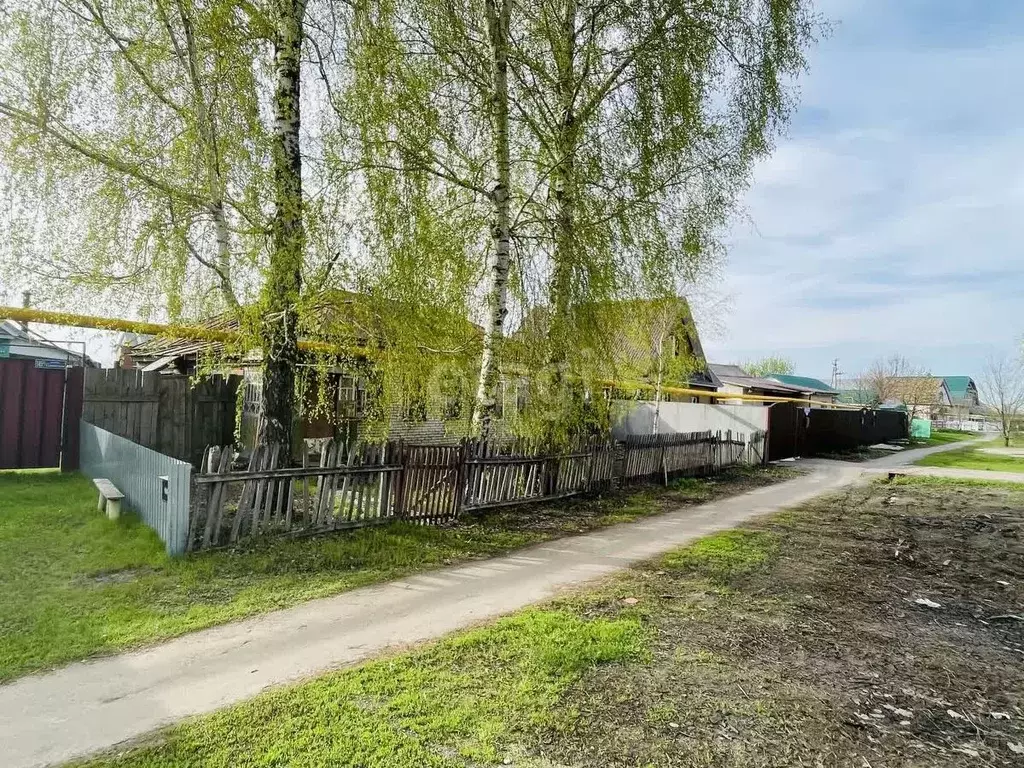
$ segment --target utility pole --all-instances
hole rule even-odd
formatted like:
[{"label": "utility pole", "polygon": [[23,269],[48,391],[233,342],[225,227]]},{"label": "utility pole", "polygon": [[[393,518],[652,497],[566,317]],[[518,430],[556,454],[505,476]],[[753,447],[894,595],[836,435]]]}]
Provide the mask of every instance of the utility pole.
[{"label": "utility pole", "polygon": [[837,357],[833,360],[831,385],[833,389],[839,389],[840,379],[843,373],[839,369],[839,361]]}]

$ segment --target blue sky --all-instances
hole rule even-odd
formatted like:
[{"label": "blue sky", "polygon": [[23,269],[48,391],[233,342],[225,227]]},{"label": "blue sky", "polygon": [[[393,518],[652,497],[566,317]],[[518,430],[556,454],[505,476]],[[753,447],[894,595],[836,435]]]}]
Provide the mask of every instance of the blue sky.
[{"label": "blue sky", "polygon": [[1024,3],[1016,0],[835,0],[818,5],[834,26],[831,35],[810,52],[810,72],[800,81],[801,101],[787,136],[757,169],[742,217],[731,230],[723,290],[730,310],[705,323],[704,347],[713,362],[734,362],[777,352],[793,360],[799,373],[828,377],[834,357],[848,377],[860,372],[879,356],[900,353],[933,373],[979,375],[988,355],[1011,353],[1024,333]]}]

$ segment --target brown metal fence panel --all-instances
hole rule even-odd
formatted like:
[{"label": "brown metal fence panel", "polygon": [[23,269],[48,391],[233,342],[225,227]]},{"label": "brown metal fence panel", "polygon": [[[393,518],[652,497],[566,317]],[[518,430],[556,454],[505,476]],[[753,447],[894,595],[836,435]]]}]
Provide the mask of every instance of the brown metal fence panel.
[{"label": "brown metal fence panel", "polygon": [[[77,425],[80,414],[80,368],[40,368],[34,360],[8,359],[0,361],[0,469],[25,468],[61,468],[68,470],[77,468]],[[69,445],[73,438],[75,446]]]}]

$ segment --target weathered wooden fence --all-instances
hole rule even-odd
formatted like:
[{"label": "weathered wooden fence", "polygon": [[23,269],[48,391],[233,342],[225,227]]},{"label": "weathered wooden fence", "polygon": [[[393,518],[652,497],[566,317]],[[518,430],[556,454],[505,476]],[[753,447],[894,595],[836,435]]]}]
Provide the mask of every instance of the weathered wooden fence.
[{"label": "weathered wooden fence", "polygon": [[90,424],[163,454],[198,466],[206,446],[231,442],[234,438],[237,389],[242,379],[238,376],[214,376],[194,382],[189,376],[145,372],[135,369],[87,369],[85,373],[82,418]]},{"label": "weathered wooden fence", "polygon": [[765,433],[754,433],[748,441],[739,435],[705,432],[631,437],[620,443],[596,439],[583,441],[555,455],[525,442],[464,441],[457,445],[417,445],[396,441],[378,445],[324,442],[316,459],[304,455],[301,467],[285,467],[280,445],[260,446],[251,455],[245,467],[233,466],[235,454],[232,446],[208,448],[202,459],[201,473],[195,476],[188,542],[192,551],[227,545],[253,535],[297,535],[406,520],[426,524],[442,524],[456,519],[463,512],[569,497],[634,482],[661,481],[684,475],[707,475],[736,464],[763,462]]}]

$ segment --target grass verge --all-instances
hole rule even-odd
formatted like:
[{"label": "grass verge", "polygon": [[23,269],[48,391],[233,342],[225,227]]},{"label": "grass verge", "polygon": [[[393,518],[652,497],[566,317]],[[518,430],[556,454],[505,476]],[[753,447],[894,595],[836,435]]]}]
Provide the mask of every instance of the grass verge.
[{"label": "grass verge", "polygon": [[912,442],[914,447],[928,447],[946,445],[953,443],[967,441],[977,438],[979,434],[975,432],[937,429],[932,431],[930,437],[926,439],[913,440]]},{"label": "grass verge", "polygon": [[490,557],[534,543],[636,519],[682,505],[703,502],[792,477],[792,470],[760,469],[731,471],[716,478],[677,481],[670,489],[644,488],[633,492],[556,504],[515,508],[467,519],[449,527],[434,527],[400,524],[305,539],[260,541],[246,547],[174,559],[166,556],[158,537],[131,514],[114,523],[96,512],[93,485],[82,476],[53,473],[0,473],[0,615],[0,681],[86,657],[110,653],[382,581],[467,560]]},{"label": "grass verge", "polygon": [[965,448],[932,454],[919,460],[915,464],[923,466],[1024,473],[1024,458],[990,453],[974,448]]},{"label": "grass verge", "polygon": [[581,592],[413,652],[325,676],[171,728],[141,747],[89,762],[90,768],[180,768],[187,766],[321,766],[476,768],[491,765],[542,768],[878,765],[950,766],[1019,765],[1016,746],[1024,742],[1024,637],[1017,622],[994,618],[1020,610],[1024,577],[1020,488],[904,478],[850,489],[734,531],[720,533]]}]

